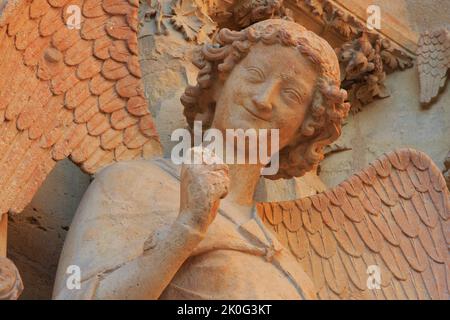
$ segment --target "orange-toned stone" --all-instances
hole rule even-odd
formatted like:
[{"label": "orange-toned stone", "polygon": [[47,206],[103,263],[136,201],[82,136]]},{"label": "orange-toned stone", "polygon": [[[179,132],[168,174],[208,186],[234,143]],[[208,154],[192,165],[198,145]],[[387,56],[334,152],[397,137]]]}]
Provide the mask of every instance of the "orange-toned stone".
[{"label": "orange-toned stone", "polygon": [[98,59],[94,56],[90,56],[84,61],[80,64],[78,66],[77,70],[77,74],[78,78],[82,79],[82,80],[91,78],[100,73],[102,66],[102,61]]},{"label": "orange-toned stone", "polygon": [[115,82],[105,79],[102,74],[98,74],[90,80],[90,89],[92,94],[97,95],[101,95],[101,94],[114,86]]},{"label": "orange-toned stone", "polygon": [[126,161],[131,160],[137,158],[141,155],[142,151],[139,149],[130,149],[126,146],[122,144],[115,148],[114,153],[114,154],[116,161]]},{"label": "orange-toned stone", "polygon": [[115,40],[117,41],[113,41],[113,43],[109,50],[111,58],[118,62],[127,62],[131,54],[129,50],[125,41],[121,40]]},{"label": "orange-toned stone", "polygon": [[98,17],[86,19],[82,27],[81,32],[81,37],[84,39],[89,40],[93,40],[101,38],[106,36],[105,25],[106,21],[110,18],[106,15]]},{"label": "orange-toned stone", "polygon": [[52,8],[41,18],[39,26],[39,31],[41,35],[45,37],[46,36],[52,35],[54,33],[58,30],[66,27],[63,22],[60,10]]},{"label": "orange-toned stone", "polygon": [[152,116],[150,114],[140,118],[139,123],[139,127],[142,133],[146,136],[150,138],[155,137],[157,137],[157,133],[153,120]]},{"label": "orange-toned stone", "polygon": [[116,39],[126,40],[133,32],[131,28],[129,27],[125,17],[121,16],[113,16],[107,21],[106,26],[106,32],[111,36]]},{"label": "orange-toned stone", "polygon": [[106,115],[101,113],[98,113],[95,115],[88,121],[87,126],[89,134],[93,136],[98,136],[110,128],[110,124],[108,119]]},{"label": "orange-toned stone", "polygon": [[90,173],[94,173],[98,171],[102,168],[114,162],[114,152],[112,151],[103,150],[102,148],[99,148],[85,161],[82,163],[81,168],[86,172]]},{"label": "orange-toned stone", "polygon": [[64,93],[71,88],[77,84],[80,80],[76,75],[75,73],[75,69],[70,67],[64,67],[59,74],[52,78],[51,83],[51,89],[54,94],[58,95]]},{"label": "orange-toned stone", "polygon": [[94,96],[90,96],[90,97],[80,104],[74,111],[74,118],[75,122],[80,123],[85,123],[89,121],[95,114],[99,112],[98,103],[98,97]]},{"label": "orange-toned stone", "polygon": [[116,88],[119,95],[125,98],[128,98],[136,96],[142,93],[143,90],[141,80],[131,75],[119,80],[116,85]]},{"label": "orange-toned stone", "polygon": [[69,48],[65,54],[65,62],[69,65],[76,65],[80,63],[86,59],[92,56],[93,52],[93,42],[84,40],[79,40],[79,41]]},{"label": "orange-toned stone", "polygon": [[[50,148],[56,144],[62,139],[64,139],[63,135],[68,134],[75,124],[69,124],[73,116],[71,111],[64,108],[57,115],[56,119],[54,119],[50,125],[50,129],[44,133],[41,137],[40,142],[41,147],[46,149]],[[64,159],[67,155],[63,155],[60,159],[52,153],[54,160],[60,160]],[[64,127],[66,131],[62,130]]]},{"label": "orange-toned stone", "polygon": [[130,98],[127,103],[127,109],[130,114],[137,116],[141,116],[145,115],[149,113],[148,108],[147,102],[143,97],[139,96],[135,96]]},{"label": "orange-toned stone", "polygon": [[102,69],[102,73],[105,77],[106,78],[112,80],[118,80],[123,78],[129,74],[129,72],[125,64],[121,63],[118,62],[111,59],[109,59],[104,62]]},{"label": "orange-toned stone", "polygon": [[22,29],[17,32],[15,39],[16,48],[20,50],[24,50],[25,49],[34,41],[40,36],[39,34],[37,22],[34,20],[29,19],[25,24]]},{"label": "orange-toned stone", "polygon": [[64,27],[55,32],[52,37],[52,43],[58,50],[63,51],[64,51],[71,47],[75,45],[75,43],[79,41],[80,37],[79,32],[79,30],[75,29],[71,29]]},{"label": "orange-toned stone", "polygon": [[139,119],[131,115],[124,109],[121,109],[116,111],[111,114],[111,124],[113,128],[118,130],[122,130],[128,127],[137,123]]},{"label": "orange-toned stone", "polygon": [[49,38],[38,37],[37,39],[32,42],[31,43],[26,49],[23,56],[24,63],[29,66],[35,66],[43,55],[44,51],[48,46],[49,42]]},{"label": "orange-toned stone", "polygon": [[31,3],[30,8],[30,17],[33,19],[37,18],[43,15],[49,11],[50,7],[49,2],[48,4],[47,0],[35,0]]},{"label": "orange-toned stone", "polygon": [[56,118],[58,114],[63,108],[63,96],[61,95],[59,96],[52,96],[47,104],[44,108],[42,113],[40,114],[38,118],[29,129],[29,137],[33,140],[39,138],[44,132],[48,132],[51,128],[51,124]]},{"label": "orange-toned stone", "polygon": [[133,10],[126,15],[127,22],[130,27],[133,31],[137,32],[138,30],[139,23],[138,14],[137,10]]},{"label": "orange-toned stone", "polygon": [[51,6],[59,8],[60,7],[64,6],[69,0],[47,0]]},{"label": "orange-toned stone", "polygon": [[123,139],[123,131],[110,128],[101,135],[101,145],[103,149],[107,150],[111,150],[115,148],[122,143]]},{"label": "orange-toned stone", "polygon": [[84,1],[83,10],[83,14],[85,17],[92,18],[98,17],[106,14],[102,7],[102,2],[97,0],[86,0]]},{"label": "orange-toned stone", "polygon": [[113,40],[108,37],[105,37],[95,40],[94,47],[94,54],[97,58],[105,60],[109,58],[110,58],[109,49],[113,44]]},{"label": "orange-toned stone", "polygon": [[127,14],[130,10],[136,10],[131,8],[127,0],[104,0],[102,3],[104,10],[109,13],[115,15],[123,14]]},{"label": "orange-toned stone", "polygon": [[100,141],[99,137],[95,137],[87,135],[84,139],[82,143],[71,153],[70,157],[72,161],[79,164],[85,161],[98,149],[100,145]]},{"label": "orange-toned stone", "polygon": [[140,129],[136,126],[132,126],[125,129],[124,138],[124,143],[127,147],[132,148],[132,149],[141,147],[145,142],[147,142],[148,138],[141,133]]},{"label": "orange-toned stone", "polygon": [[141,78],[142,76],[140,65],[139,61],[137,56],[134,55],[130,57],[129,58],[127,63],[128,69],[132,75],[136,76],[137,78]]},{"label": "orange-toned stone", "polygon": [[131,36],[127,38],[127,44],[129,49],[134,55],[138,55],[139,53],[137,39],[137,37],[133,35],[129,35]]},{"label": "orange-toned stone", "polygon": [[89,83],[87,80],[79,82],[78,83],[67,91],[65,95],[65,107],[69,109],[73,109],[79,105],[89,97],[91,96],[91,94],[89,88]]},{"label": "orange-toned stone", "polygon": [[99,98],[99,106],[100,110],[106,113],[111,113],[122,108],[125,108],[126,104],[126,101],[122,99],[122,98],[118,96],[116,91],[114,88],[110,88],[110,89],[101,94]]}]

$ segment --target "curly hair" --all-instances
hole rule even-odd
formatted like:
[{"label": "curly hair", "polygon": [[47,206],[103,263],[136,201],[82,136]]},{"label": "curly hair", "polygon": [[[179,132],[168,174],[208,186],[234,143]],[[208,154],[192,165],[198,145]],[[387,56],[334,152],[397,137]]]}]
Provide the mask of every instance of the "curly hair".
[{"label": "curly hair", "polygon": [[212,93],[217,92],[218,79],[225,80],[234,67],[244,58],[251,49],[252,45],[260,41],[267,45],[279,44],[295,48],[319,68],[319,75],[315,85],[312,102],[302,125],[293,140],[289,144],[279,151],[280,165],[278,173],[266,178],[274,179],[298,177],[315,168],[323,158],[323,148],[337,139],[341,133],[342,122],[348,114],[350,106],[346,101],[347,95],[345,90],[340,89],[340,74],[339,65],[336,54],[326,41],[312,32],[293,22],[279,19],[270,19],[255,24],[241,31],[232,31],[226,28],[219,31],[213,44],[204,45],[193,63],[200,69],[197,79],[197,85],[187,87],[181,99],[184,109],[184,114],[191,129],[195,120],[202,120],[204,129],[210,128],[214,115],[216,102]]}]

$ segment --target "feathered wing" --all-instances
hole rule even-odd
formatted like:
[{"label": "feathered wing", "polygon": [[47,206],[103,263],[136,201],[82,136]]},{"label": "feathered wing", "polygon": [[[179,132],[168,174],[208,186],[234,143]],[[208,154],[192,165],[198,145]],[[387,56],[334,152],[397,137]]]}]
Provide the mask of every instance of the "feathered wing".
[{"label": "feathered wing", "polygon": [[[334,188],[320,194],[294,201],[263,203],[257,204],[258,212],[263,220],[283,244],[291,250],[304,270],[314,282],[320,299],[449,299],[450,277],[449,273],[450,215],[449,194],[443,177],[439,170],[427,155],[411,149],[402,149],[383,156],[364,170],[354,175]],[[368,266],[376,266],[381,273],[381,289],[368,289]]]},{"label": "feathered wing", "polygon": [[417,57],[420,81],[420,97],[421,103],[428,103],[438,95],[439,91],[445,84],[447,72],[450,67],[450,30],[446,28],[442,28],[434,31],[427,31],[421,34],[419,40],[417,53]]},{"label": "feathered wing", "polygon": [[[87,173],[94,173],[99,169],[115,161],[146,157],[158,153],[159,141],[143,92],[137,46],[138,12],[139,0],[22,0],[9,2],[0,20],[0,214],[10,211],[19,212],[26,206],[57,161],[69,157]],[[67,22],[75,21],[77,7],[81,9],[81,19],[80,28],[68,28]]]}]

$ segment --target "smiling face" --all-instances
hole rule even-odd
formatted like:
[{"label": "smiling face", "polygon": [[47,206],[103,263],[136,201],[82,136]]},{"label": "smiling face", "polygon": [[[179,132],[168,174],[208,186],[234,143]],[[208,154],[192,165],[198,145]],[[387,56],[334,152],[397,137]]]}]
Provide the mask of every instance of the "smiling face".
[{"label": "smiling face", "polygon": [[257,43],[251,49],[247,56],[235,66],[220,90],[220,94],[217,98],[217,102],[212,127],[223,131],[227,129],[279,129],[279,145],[280,149],[286,146],[295,136],[303,122],[307,111],[311,103],[316,82],[319,74],[314,64],[300,53],[296,48],[284,46],[280,44],[268,45]]}]

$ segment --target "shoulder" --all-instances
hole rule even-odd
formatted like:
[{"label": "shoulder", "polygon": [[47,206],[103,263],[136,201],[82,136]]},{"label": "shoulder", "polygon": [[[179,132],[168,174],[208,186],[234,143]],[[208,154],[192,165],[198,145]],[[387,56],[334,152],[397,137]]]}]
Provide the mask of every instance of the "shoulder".
[{"label": "shoulder", "polygon": [[[163,164],[168,164],[170,160],[164,159],[155,159],[153,160],[135,160],[115,163],[101,170],[94,175],[94,180],[105,182],[119,182],[126,183],[124,182],[136,183],[147,179],[156,180],[166,180],[169,176],[173,181],[174,177],[167,170],[163,169]],[[175,166],[172,170],[176,170]]]},{"label": "shoulder", "polygon": [[83,271],[83,279],[87,280],[116,267],[141,255],[143,251],[143,246],[149,235],[158,229],[171,223],[177,217],[179,202],[179,183],[175,178],[153,161],[139,160],[114,164],[100,171],[95,177],[83,198],[74,217],[67,236],[60,260],[55,288],[55,292],[59,292],[64,289],[67,267],[71,265],[78,265]]},{"label": "shoulder", "polygon": [[158,160],[139,160],[116,163],[103,169],[95,175],[92,183],[87,193],[91,192],[99,193],[117,199],[132,199],[139,200],[140,197],[146,197],[163,189],[169,192],[172,190],[174,191],[179,188],[179,182],[176,177],[178,168],[172,167],[173,173],[163,167],[169,160],[156,159]]}]

